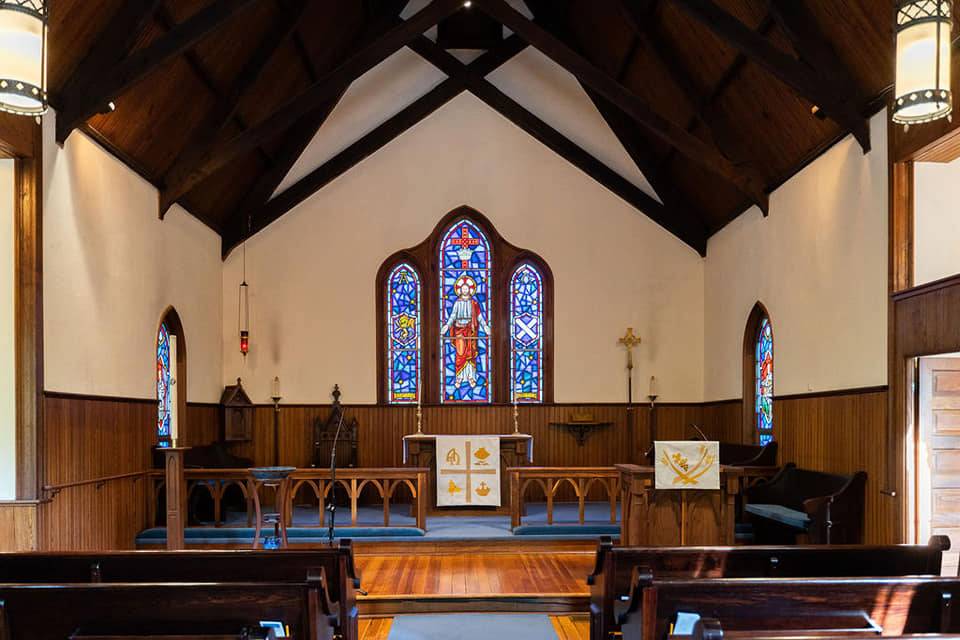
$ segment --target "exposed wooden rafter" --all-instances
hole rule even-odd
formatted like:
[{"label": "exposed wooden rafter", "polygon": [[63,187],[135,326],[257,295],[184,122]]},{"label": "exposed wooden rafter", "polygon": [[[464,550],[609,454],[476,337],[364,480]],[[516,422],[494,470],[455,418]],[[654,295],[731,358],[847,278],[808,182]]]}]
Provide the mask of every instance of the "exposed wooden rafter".
[{"label": "exposed wooden rafter", "polygon": [[718,151],[667,118],[656,112],[644,101],[547,31],[515,10],[502,0],[475,0],[474,4],[494,17],[576,77],[583,83],[625,112],[637,123],[658,139],[675,148],[689,159],[730,182],[747,195],[759,206],[764,207],[767,201],[762,177],[752,174],[748,167],[737,166]]},{"label": "exposed wooden rafter", "polygon": [[[57,139],[62,143],[73,129],[93,115],[103,110],[110,101],[114,100],[125,90],[168,60],[194,45],[205,36],[220,26],[238,11],[256,0],[216,0],[148,46],[125,57],[118,63],[107,68],[92,69],[89,77],[83,79],[70,91],[62,91],[60,97],[61,109],[57,122]],[[122,57],[124,52],[117,52]]]},{"label": "exposed wooden rafter", "polygon": [[[252,211],[246,211],[244,216],[234,221],[223,240],[223,253],[224,257],[248,236],[260,231],[361,161],[374,153],[458,95],[466,89],[466,83],[463,77],[451,77],[446,80],[365,135],[319,167],[315,169],[268,202]],[[489,51],[468,65],[469,70],[482,76],[490,73],[515,55],[526,46],[519,38],[510,37],[495,49]],[[249,231],[246,225],[249,218]]]},{"label": "exposed wooden rafter", "polygon": [[89,87],[104,70],[113,67],[121,61],[131,49],[137,37],[150,21],[162,0],[126,0],[114,14],[101,34],[93,40],[93,44],[64,83],[51,98],[54,105],[60,112],[64,110],[63,96],[75,95]]},{"label": "exposed wooden rafter", "polygon": [[[702,213],[696,211],[687,198],[665,174],[657,168],[648,143],[642,139],[629,117],[608,100],[581,82],[580,84],[635,165],[659,197],[665,214],[676,220],[678,225],[697,229],[696,237],[707,236]],[[635,13],[629,19],[637,18],[636,35],[619,65],[617,80],[623,83],[639,47],[642,37],[641,33],[652,18],[658,0],[638,0]],[[537,22],[569,43],[574,39],[567,28],[559,21],[555,3],[541,0],[527,0],[527,4],[534,12]],[[701,246],[698,240],[698,251],[704,256],[706,249],[705,239]]]},{"label": "exposed wooden rafter", "polygon": [[786,33],[799,57],[812,68],[817,70],[828,86],[828,90],[833,94],[842,97],[860,113],[867,102],[854,76],[845,66],[833,46],[817,24],[809,10],[803,3],[790,0],[772,0],[770,7],[771,13],[780,28]]},{"label": "exposed wooden rafter", "polygon": [[[265,205],[251,217],[251,232],[256,233],[311,196],[324,186],[391,141],[466,89],[520,128],[688,244],[703,255],[706,245],[706,231],[703,225],[687,216],[679,216],[611,169],[491,84],[484,77],[527,46],[515,35],[504,41],[502,45],[466,65],[422,35],[409,44],[410,48],[448,75],[448,79],[303,178]],[[225,254],[242,241],[244,234],[224,240]]]},{"label": "exposed wooden rafter", "polygon": [[802,97],[823,110],[825,114],[855,136],[865,153],[870,150],[870,138],[868,122],[861,112],[863,105],[857,104],[851,87],[833,87],[825,83],[820,75],[806,64],[781,51],[759,34],[719,7],[711,0],[670,0],[681,9],[710,29],[729,44],[748,56],[750,60],[776,77]]},{"label": "exposed wooden rafter", "polygon": [[462,0],[435,0],[422,10],[352,55],[336,68],[326,74],[302,93],[280,106],[269,115],[249,129],[227,140],[208,147],[201,154],[204,159],[176,183],[167,184],[166,199],[174,201],[228,162],[242,154],[250,151],[287,130],[303,116],[313,111],[341,92],[355,80],[444,18],[460,8]]},{"label": "exposed wooden rafter", "polygon": [[[159,211],[161,219],[176,200],[170,199],[166,184],[178,184],[184,175],[189,174],[194,166],[202,160],[202,151],[213,144],[226,126],[237,114],[238,108],[278,49],[295,31],[308,4],[307,0],[296,0],[286,7],[240,72],[230,88],[219,96],[214,107],[197,129],[198,135],[180,155],[164,176],[163,181],[164,186],[159,195]],[[247,128],[243,122],[242,128]]]}]

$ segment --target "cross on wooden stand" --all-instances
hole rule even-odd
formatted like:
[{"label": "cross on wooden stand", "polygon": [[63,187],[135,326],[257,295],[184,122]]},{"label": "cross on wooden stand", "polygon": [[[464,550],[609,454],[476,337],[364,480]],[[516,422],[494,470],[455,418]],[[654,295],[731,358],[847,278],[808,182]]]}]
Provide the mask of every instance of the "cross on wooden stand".
[{"label": "cross on wooden stand", "polygon": [[449,243],[460,247],[459,255],[461,259],[461,269],[468,269],[470,257],[472,256],[473,248],[480,244],[480,238],[471,238],[469,234],[469,229],[465,224],[460,231],[460,237],[451,239]]},{"label": "cross on wooden stand", "polygon": [[[465,444],[466,461],[464,470],[443,469],[439,472],[441,476],[446,475],[465,475],[466,503],[471,504],[473,491],[472,482],[473,475],[496,475],[496,470],[492,468],[486,469],[474,469],[472,461],[472,442],[467,440]],[[456,454],[456,450],[452,448],[451,453]],[[449,460],[453,465],[457,463]],[[487,463],[477,463],[485,465]]]}]

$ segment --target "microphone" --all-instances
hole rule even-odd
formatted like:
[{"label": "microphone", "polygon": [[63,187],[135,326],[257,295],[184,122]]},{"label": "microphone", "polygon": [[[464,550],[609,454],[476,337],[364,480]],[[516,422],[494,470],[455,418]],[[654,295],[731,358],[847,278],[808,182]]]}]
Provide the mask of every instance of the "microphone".
[{"label": "microphone", "polygon": [[336,502],[336,457],[337,445],[342,425],[344,415],[342,406],[338,403],[339,415],[338,425],[333,442],[331,453],[330,471],[331,473],[331,501],[328,507],[330,513],[330,517],[328,529],[328,542],[332,548],[334,542],[335,528]]}]

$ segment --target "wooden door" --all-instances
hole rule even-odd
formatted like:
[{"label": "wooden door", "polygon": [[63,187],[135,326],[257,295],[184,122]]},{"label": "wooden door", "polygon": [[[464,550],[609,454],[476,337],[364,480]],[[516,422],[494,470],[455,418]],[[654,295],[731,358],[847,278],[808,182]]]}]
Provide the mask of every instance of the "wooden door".
[{"label": "wooden door", "polygon": [[942,534],[951,536],[951,551],[945,558],[945,570],[950,569],[952,575],[957,575],[957,552],[960,547],[960,358],[920,358],[919,419],[917,437],[917,498],[918,530],[920,541],[925,542],[929,535]]}]

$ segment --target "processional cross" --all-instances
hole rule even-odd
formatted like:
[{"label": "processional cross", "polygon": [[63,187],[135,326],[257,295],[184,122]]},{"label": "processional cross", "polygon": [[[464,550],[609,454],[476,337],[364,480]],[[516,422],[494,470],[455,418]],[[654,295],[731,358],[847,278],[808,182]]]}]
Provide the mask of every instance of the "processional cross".
[{"label": "processional cross", "polygon": [[633,363],[632,350],[641,343],[641,339],[633,333],[633,327],[628,327],[624,336],[618,340],[618,343],[626,348],[627,356],[628,384],[628,405],[632,404],[632,377]]}]

